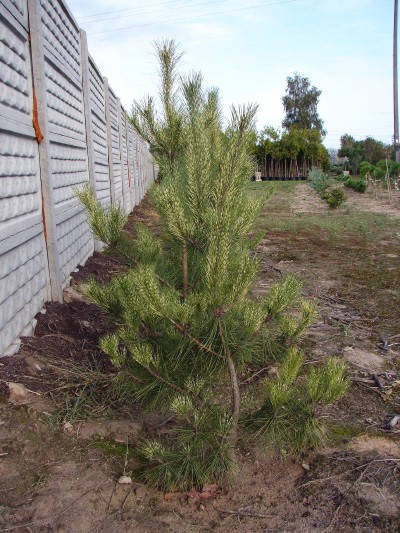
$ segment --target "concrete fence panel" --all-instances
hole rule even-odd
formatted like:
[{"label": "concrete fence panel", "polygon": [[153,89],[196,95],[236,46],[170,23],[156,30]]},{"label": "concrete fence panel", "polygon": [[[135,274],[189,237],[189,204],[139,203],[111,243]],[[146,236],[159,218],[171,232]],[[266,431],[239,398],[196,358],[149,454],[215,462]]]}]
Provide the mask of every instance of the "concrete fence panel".
[{"label": "concrete fence panel", "polygon": [[87,135],[87,144],[89,171],[89,180],[92,187],[101,203],[105,206],[111,204],[110,176],[108,158],[107,131],[104,82],[103,77],[93,59],[88,52],[86,36],[85,32],[81,29],[81,43],[83,75],[83,86]]},{"label": "concrete fence panel", "polygon": [[82,69],[80,43],[80,30],[65,4],[57,0],[40,0],[40,14],[42,22],[43,32],[45,83],[47,102],[47,114],[49,122],[49,138],[53,195],[55,206],[56,237],[59,247],[62,288],[66,285],[71,272],[78,264],[83,264],[93,252],[93,238],[84,213],[74,193],[74,188],[82,186],[88,181],[88,162],[82,80]]},{"label": "concrete fence panel", "polygon": [[83,211],[73,191],[89,182],[102,204],[119,203],[128,213],[142,199],[151,182],[155,179],[153,159],[146,144],[135,133],[119,100],[89,54],[85,34],[79,27],[64,0],[0,0],[0,339],[0,357],[17,351],[20,336],[31,334],[35,325],[35,316],[47,300],[62,301],[64,287],[69,283],[71,272],[84,263],[93,252],[95,244]]},{"label": "concrete fence panel", "polygon": [[121,154],[119,128],[119,111],[118,100],[114,93],[108,84],[108,80],[104,78],[105,87],[106,107],[107,129],[107,133],[109,157],[110,175],[112,199],[112,203],[117,203],[122,205],[123,199],[121,167]]},{"label": "concrete fence panel", "polygon": [[48,289],[48,274],[42,207],[41,183],[39,173],[39,160],[38,145],[32,121],[33,107],[32,67],[29,46],[29,34],[27,1],[0,1],[0,63],[1,67],[0,86],[0,355],[15,352],[18,348],[18,342],[13,343],[20,335],[32,333],[35,323],[33,319],[50,295]]}]

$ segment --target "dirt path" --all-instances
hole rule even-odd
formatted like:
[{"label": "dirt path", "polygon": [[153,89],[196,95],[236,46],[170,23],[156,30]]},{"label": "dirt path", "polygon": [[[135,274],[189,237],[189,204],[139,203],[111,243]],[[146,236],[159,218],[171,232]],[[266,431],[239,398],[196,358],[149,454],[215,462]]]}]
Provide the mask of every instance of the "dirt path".
[{"label": "dirt path", "polygon": [[[317,299],[320,314],[303,344],[311,363],[333,353],[348,360],[353,381],[352,391],[330,411],[327,422],[333,431],[333,440],[327,449],[297,458],[277,458],[252,446],[241,449],[240,482],[228,491],[218,489],[214,497],[207,499],[207,493],[165,495],[136,483],[125,485],[117,483],[119,476],[130,473],[132,463],[125,442],[134,443],[142,423],[151,423],[121,406],[115,406],[113,417],[120,419],[112,427],[105,420],[108,412],[95,413],[98,425],[81,417],[79,398],[56,391],[51,398],[47,393],[63,385],[57,370],[57,357],[61,357],[73,383],[79,364],[89,373],[98,372],[100,394],[103,386],[101,376],[110,366],[97,347],[99,337],[114,327],[95,306],[80,299],[75,286],[91,273],[102,279],[125,268],[118,259],[97,254],[78,274],[65,304],[48,304],[46,314],[40,315],[35,338],[24,339],[20,354],[0,363],[0,487],[0,531],[14,531],[19,533],[64,532],[72,533],[127,532],[149,533],[250,532],[396,532],[400,525],[399,425],[389,430],[387,424],[400,409],[400,380],[398,303],[398,262],[400,246],[395,227],[387,236],[383,228],[376,239],[367,234],[336,230],[340,215],[331,215],[307,185],[299,184],[291,195],[278,194],[265,213],[266,235],[257,251],[262,267],[262,273],[256,289],[261,292],[290,270],[304,278],[304,295]],[[372,198],[349,193],[348,212],[342,222],[351,229],[355,209],[398,216]],[[32,391],[27,393],[27,405],[10,405],[5,381],[21,382]],[[153,225],[154,215],[146,204],[130,218],[129,228],[136,219]],[[278,215],[289,228],[277,229],[270,218]],[[104,438],[89,437],[99,431]],[[321,223],[310,217],[322,216]]]},{"label": "dirt path", "polygon": [[[366,211],[376,213],[382,213],[398,219],[400,218],[400,201],[393,200],[390,204],[388,197],[383,193],[375,194],[369,191],[364,194],[358,193],[348,188],[344,188],[347,198],[346,207],[362,211]],[[315,213],[322,213],[328,211],[326,204],[318,196],[311,193],[309,187],[305,182],[296,187],[295,194],[292,205],[293,212],[298,213],[310,212]]]},{"label": "dirt path", "polygon": [[393,201],[390,203],[386,194],[382,199],[379,195],[375,195],[371,192],[361,195],[355,192],[351,191],[351,194],[349,194],[348,203],[349,206],[357,209],[371,212],[387,214],[398,219],[400,218],[400,201]]}]

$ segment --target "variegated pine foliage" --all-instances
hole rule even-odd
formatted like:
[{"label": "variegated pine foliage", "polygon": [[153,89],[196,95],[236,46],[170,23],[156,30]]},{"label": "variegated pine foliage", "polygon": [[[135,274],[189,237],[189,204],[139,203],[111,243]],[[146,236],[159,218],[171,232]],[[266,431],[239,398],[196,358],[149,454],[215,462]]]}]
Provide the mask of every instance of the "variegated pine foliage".
[{"label": "variegated pine foliage", "polygon": [[[252,168],[249,152],[252,126],[256,111],[255,105],[232,108],[229,124],[223,129],[217,90],[204,91],[201,74],[193,74],[181,81],[180,112],[185,141],[179,156],[163,167],[163,179],[153,193],[162,226],[161,236],[157,236],[143,226],[137,226],[137,239],[125,251],[136,265],[127,273],[104,286],[92,280],[85,289],[93,301],[113,315],[119,327],[115,334],[102,339],[101,346],[119,370],[114,386],[119,395],[131,401],[139,401],[144,408],[162,410],[174,416],[170,429],[158,438],[144,439],[136,453],[143,466],[139,471],[143,480],[167,490],[181,490],[227,480],[236,469],[238,439],[256,435],[268,445],[277,446],[280,450],[297,452],[322,440],[323,432],[316,415],[319,409],[340,397],[347,388],[344,365],[331,359],[324,367],[304,372],[305,356],[298,346],[299,341],[315,317],[315,306],[300,297],[301,283],[291,274],[258,299],[251,293],[260,266],[253,252],[257,241],[255,230],[258,215],[267,198],[253,200],[246,193],[246,187]],[[275,375],[263,381],[247,380],[258,391],[243,410],[239,375],[257,371],[271,364],[276,368]]]}]

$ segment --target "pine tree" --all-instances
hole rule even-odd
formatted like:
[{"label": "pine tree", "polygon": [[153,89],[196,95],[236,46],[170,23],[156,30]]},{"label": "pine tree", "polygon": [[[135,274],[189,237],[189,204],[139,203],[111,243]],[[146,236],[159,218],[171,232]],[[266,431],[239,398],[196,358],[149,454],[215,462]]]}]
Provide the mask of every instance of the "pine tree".
[{"label": "pine tree", "polygon": [[[154,191],[155,203],[161,219],[162,232],[159,237],[143,226],[137,225],[137,238],[127,251],[135,265],[127,274],[116,278],[108,286],[91,281],[85,289],[92,300],[109,312],[120,326],[117,332],[102,339],[101,346],[119,370],[115,385],[121,395],[140,402],[144,408],[162,410],[173,414],[174,420],[169,431],[157,439],[144,440],[138,450],[138,457],[143,466],[139,472],[143,480],[167,490],[186,490],[212,481],[223,482],[237,469],[237,440],[248,431],[281,449],[298,451],[319,441],[323,435],[315,414],[321,406],[341,396],[347,388],[343,365],[333,360],[321,369],[314,369],[304,377],[304,354],[295,346],[315,316],[315,305],[300,298],[301,283],[294,277],[288,276],[259,299],[252,296],[252,288],[260,266],[253,253],[257,240],[254,229],[265,199],[252,200],[245,191],[252,166],[249,151],[256,105],[232,107],[230,121],[225,131],[221,125],[221,114],[217,91],[204,91],[200,73],[181,80],[182,97],[181,110],[186,140],[180,156],[163,166],[163,180]],[[240,373],[266,366],[271,361],[277,368],[276,376],[265,383],[264,392],[266,398],[258,402],[253,411],[242,411]]]}]

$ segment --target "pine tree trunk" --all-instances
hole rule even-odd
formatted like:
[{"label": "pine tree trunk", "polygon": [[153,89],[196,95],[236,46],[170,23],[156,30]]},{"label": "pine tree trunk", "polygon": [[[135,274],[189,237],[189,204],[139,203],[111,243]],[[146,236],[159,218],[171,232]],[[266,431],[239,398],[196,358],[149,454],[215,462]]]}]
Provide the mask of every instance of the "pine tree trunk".
[{"label": "pine tree trunk", "polygon": [[187,252],[187,245],[185,240],[182,244],[182,262],[183,284],[183,298],[186,299],[188,291],[188,273]]},{"label": "pine tree trunk", "polygon": [[228,368],[230,376],[231,385],[232,393],[232,426],[229,437],[229,441],[231,446],[229,453],[230,458],[233,464],[237,462],[236,457],[236,452],[235,448],[237,441],[240,410],[240,393],[238,380],[234,362],[229,352],[226,357],[227,358]]},{"label": "pine tree trunk", "polygon": [[235,447],[237,440],[240,411],[240,392],[238,379],[236,370],[232,356],[226,344],[221,321],[219,318],[218,323],[219,334],[224,349],[224,353],[227,362],[231,385],[232,401],[231,412],[232,410],[232,426],[229,437],[231,448],[231,458],[234,462],[236,460]]}]

